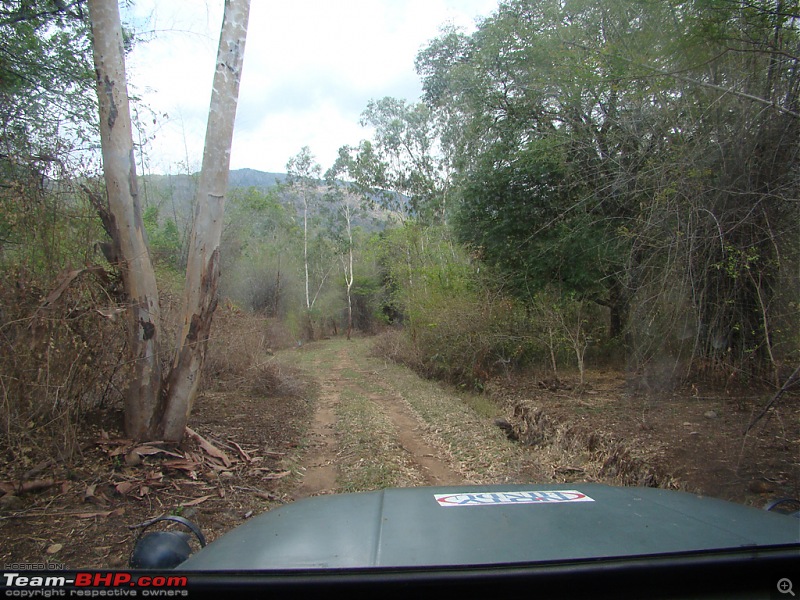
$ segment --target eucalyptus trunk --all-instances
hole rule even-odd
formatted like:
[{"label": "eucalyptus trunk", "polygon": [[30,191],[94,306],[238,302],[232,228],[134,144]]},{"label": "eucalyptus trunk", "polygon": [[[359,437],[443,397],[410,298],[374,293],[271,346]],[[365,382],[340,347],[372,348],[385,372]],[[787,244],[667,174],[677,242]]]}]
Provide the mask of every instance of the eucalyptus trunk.
[{"label": "eucalyptus trunk", "polygon": [[196,396],[213,314],[217,304],[220,241],[234,124],[249,12],[249,0],[226,0],[208,121],[202,170],[198,187],[185,284],[183,325],[172,367],[165,380],[162,376],[159,360],[160,338],[158,292],[142,220],[136,176],[118,0],[89,0],[100,111],[102,151],[109,209],[102,219],[112,238],[128,301],[129,345],[132,351],[132,371],[125,403],[125,432],[130,437],[142,440],[161,439],[178,442],[182,437]]},{"label": "eucalyptus trunk", "polygon": [[127,90],[121,26],[117,0],[89,0],[99,109],[102,152],[108,207],[103,220],[114,245],[113,257],[117,260],[128,302],[127,317],[131,363],[130,384],[127,390],[124,407],[126,436],[139,439],[152,438],[156,430],[158,407],[162,378],[158,352],[161,337],[157,286],[142,220],[135,165],[131,120]]},{"label": "eucalyptus trunk", "polygon": [[182,436],[197,393],[201,369],[205,359],[212,317],[218,301],[219,252],[229,171],[230,157],[249,15],[249,0],[226,0],[210,106],[201,175],[197,191],[193,229],[190,242],[184,294],[184,315],[180,341],[166,385],[165,393],[166,405],[162,420],[163,438],[169,440],[179,440]]}]

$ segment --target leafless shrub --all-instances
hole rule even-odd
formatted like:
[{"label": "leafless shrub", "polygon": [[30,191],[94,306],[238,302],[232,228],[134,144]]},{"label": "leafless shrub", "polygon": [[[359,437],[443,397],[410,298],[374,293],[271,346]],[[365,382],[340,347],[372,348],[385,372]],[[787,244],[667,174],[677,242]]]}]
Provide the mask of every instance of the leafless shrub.
[{"label": "leafless shrub", "polygon": [[372,346],[372,352],[374,356],[390,360],[399,364],[405,365],[417,371],[422,370],[422,365],[417,356],[413,351],[413,348],[404,331],[400,329],[388,329],[375,337]]},{"label": "leafless shrub", "polygon": [[35,281],[21,272],[9,273],[0,289],[0,401],[0,421],[2,428],[0,447],[22,466],[46,456],[69,457],[77,447],[77,430],[82,419],[99,408],[113,406],[121,400],[127,366],[124,356],[125,342],[124,307],[111,297],[106,273],[98,270],[81,269],[65,272],[52,281]]},{"label": "leafless shrub", "polygon": [[269,395],[302,395],[303,391],[300,377],[292,370],[270,359],[273,351],[293,346],[293,339],[287,329],[275,319],[267,318],[240,309],[227,300],[219,306],[214,316],[206,359],[200,384],[205,390],[221,384],[229,389],[233,386],[243,388],[251,388],[254,392]]},{"label": "leafless shrub", "polygon": [[251,390],[253,394],[272,397],[280,396],[289,397],[304,397],[308,391],[308,384],[300,371],[271,359],[270,361],[253,367],[253,376],[251,380]]},{"label": "leafless shrub", "polygon": [[290,330],[282,320],[274,318],[266,319],[266,333],[270,349],[275,350],[281,350],[291,348],[295,346],[296,342]]},{"label": "leafless shrub", "polygon": [[266,319],[241,310],[231,303],[227,301],[219,306],[214,315],[201,382],[201,388],[208,388],[223,382],[228,386],[246,382],[252,376],[251,368],[263,360],[269,346],[267,338]]}]

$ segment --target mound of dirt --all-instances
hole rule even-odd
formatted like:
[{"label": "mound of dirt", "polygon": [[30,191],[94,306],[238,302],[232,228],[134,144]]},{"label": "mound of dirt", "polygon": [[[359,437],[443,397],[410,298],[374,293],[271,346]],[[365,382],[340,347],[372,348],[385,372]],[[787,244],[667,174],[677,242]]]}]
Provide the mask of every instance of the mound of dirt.
[{"label": "mound of dirt", "polygon": [[593,372],[586,377],[590,383],[581,390],[573,383],[562,381],[556,386],[532,377],[494,380],[488,388],[491,395],[503,403],[520,439],[529,444],[579,445],[600,459],[607,474],[618,475],[625,484],[675,488],[760,507],[777,497],[800,497],[800,403],[796,397],[787,397],[746,433],[748,426],[766,404],[770,395],[750,392],[728,393],[723,390],[695,385],[674,392],[644,393],[630,389],[621,373]]}]

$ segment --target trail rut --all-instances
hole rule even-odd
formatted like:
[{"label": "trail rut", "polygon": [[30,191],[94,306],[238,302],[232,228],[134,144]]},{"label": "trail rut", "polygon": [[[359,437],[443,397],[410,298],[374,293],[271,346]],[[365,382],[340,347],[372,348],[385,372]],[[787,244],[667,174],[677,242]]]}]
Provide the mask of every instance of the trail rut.
[{"label": "trail rut", "polygon": [[465,479],[457,467],[442,454],[441,449],[427,441],[424,436],[425,424],[402,397],[394,390],[377,391],[359,376],[360,369],[349,348],[345,346],[329,356],[316,356],[311,364],[312,374],[317,380],[319,391],[315,413],[307,435],[308,449],[301,468],[302,480],[292,495],[296,499],[310,496],[341,492],[340,470],[336,467],[342,454],[339,441],[340,432],[350,425],[336,414],[345,394],[349,398],[355,397],[371,403],[377,411],[389,421],[391,440],[384,440],[386,446],[399,449],[403,454],[400,460],[415,472],[412,476],[423,485],[455,485],[465,483]]}]

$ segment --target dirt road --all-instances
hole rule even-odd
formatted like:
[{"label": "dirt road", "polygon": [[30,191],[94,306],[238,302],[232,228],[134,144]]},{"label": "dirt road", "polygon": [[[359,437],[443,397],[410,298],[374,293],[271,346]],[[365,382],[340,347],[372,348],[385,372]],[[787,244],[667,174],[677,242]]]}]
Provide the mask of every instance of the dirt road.
[{"label": "dirt road", "polygon": [[320,389],[316,411],[308,433],[309,451],[304,463],[304,478],[293,496],[297,498],[339,491],[340,465],[352,463],[352,458],[358,456],[356,466],[364,466],[364,462],[373,458],[370,453],[343,441],[352,430],[353,419],[344,420],[347,413],[356,403],[360,404],[363,431],[367,433],[370,428],[383,439],[373,441],[400,454],[390,458],[390,462],[404,464],[407,478],[429,485],[443,485],[464,483],[464,478],[439,446],[425,439],[423,433],[425,425],[405,400],[394,390],[377,393],[369,390],[364,376],[369,374],[359,370],[353,356],[353,344],[319,350],[313,361],[313,373],[318,377]]},{"label": "dirt road", "polygon": [[[593,388],[583,395],[520,387],[525,402],[491,399],[487,396],[456,392],[453,388],[423,380],[406,368],[370,356],[370,339],[336,340],[313,344],[291,356],[318,382],[319,399],[308,439],[311,447],[304,463],[305,475],[293,497],[344,491],[358,491],[393,486],[421,485],[590,481],[619,485],[656,485],[681,489],[760,506],[777,495],[797,495],[796,409],[788,404],[743,439],[739,429],[749,410],[741,398],[716,397],[700,398],[671,394],[656,398],[625,394],[624,379],[593,373]],[[536,438],[532,446],[511,442],[494,423],[495,418],[525,407],[543,407],[551,419],[534,418],[526,438]],[[762,401],[754,395],[749,405],[756,408]]]},{"label": "dirt road", "polygon": [[314,416],[306,437],[307,452],[299,469],[304,476],[291,495],[296,498],[329,493],[359,491],[395,486],[472,484],[551,480],[554,470],[547,457],[538,456],[510,441],[493,422],[503,411],[484,397],[458,393],[437,383],[423,380],[405,369],[370,356],[368,340],[335,340],[313,345],[292,354],[292,362],[316,378],[319,392]]}]

